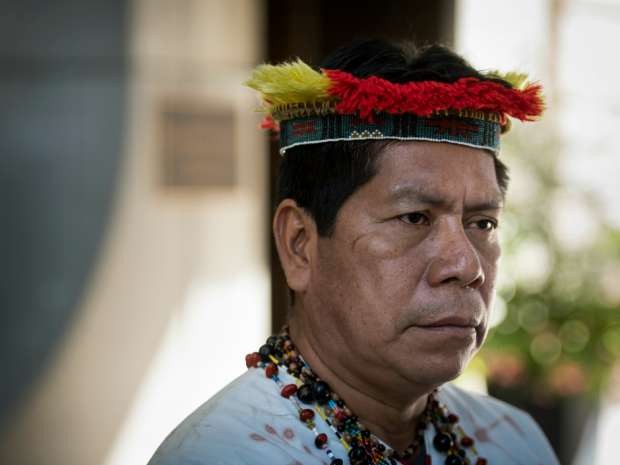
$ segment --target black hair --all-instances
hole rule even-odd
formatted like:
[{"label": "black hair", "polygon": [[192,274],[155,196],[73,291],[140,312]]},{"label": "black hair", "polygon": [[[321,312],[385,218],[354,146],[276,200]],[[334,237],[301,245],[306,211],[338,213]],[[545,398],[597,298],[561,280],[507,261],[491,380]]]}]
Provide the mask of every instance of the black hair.
[{"label": "black hair", "polygon": [[[295,147],[287,150],[281,161],[278,182],[278,200],[290,198],[311,215],[316,224],[319,235],[330,236],[333,232],[337,214],[347,198],[363,185],[371,180],[376,173],[376,158],[392,141],[379,141],[329,142]],[[464,77],[473,77],[483,80],[493,80],[509,87],[505,81],[484,76],[470,65],[461,57],[446,47],[437,44],[417,48],[410,42],[399,43],[378,39],[368,40],[359,40],[336,50],[320,64],[320,68],[344,70],[360,78],[364,78],[373,75],[398,83],[431,80],[450,83]],[[507,167],[493,154],[497,181],[503,196],[507,192],[509,178]]]}]

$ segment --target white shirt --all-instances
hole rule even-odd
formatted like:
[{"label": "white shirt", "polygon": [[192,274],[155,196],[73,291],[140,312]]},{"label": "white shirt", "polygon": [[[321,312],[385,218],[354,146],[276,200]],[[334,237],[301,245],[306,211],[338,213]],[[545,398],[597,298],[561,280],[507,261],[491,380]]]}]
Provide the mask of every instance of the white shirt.
[{"label": "white shirt", "polygon": [[[281,397],[279,385],[266,377],[263,368],[251,368],[188,416],[162,443],[148,465],[329,465],[330,460],[325,451],[314,446],[315,434],[300,421],[297,409],[291,400]],[[450,412],[459,416],[459,423],[467,435],[474,439],[479,456],[486,458],[489,465],[560,465],[542,431],[528,414],[494,398],[468,392],[446,383],[438,391],[437,398]],[[346,450],[326,423],[316,414],[315,419],[317,431],[326,433],[329,438],[328,446],[345,464],[349,463]],[[425,433],[426,452],[432,456],[432,465],[444,464],[445,457],[432,446],[434,428],[427,427]],[[284,384],[294,383],[294,379],[281,368],[278,375]],[[471,463],[475,464],[474,456],[468,451]]]}]

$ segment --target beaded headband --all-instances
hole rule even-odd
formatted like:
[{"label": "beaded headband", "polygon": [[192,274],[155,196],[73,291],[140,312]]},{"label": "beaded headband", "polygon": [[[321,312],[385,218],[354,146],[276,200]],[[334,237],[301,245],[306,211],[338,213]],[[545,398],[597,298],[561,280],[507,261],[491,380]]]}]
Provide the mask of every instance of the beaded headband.
[{"label": "beaded headband", "polygon": [[316,71],[299,59],[297,61],[278,65],[259,65],[245,85],[258,91],[262,98],[262,110],[267,114],[260,127],[279,132],[281,154],[295,146],[335,141],[372,140],[422,140],[452,143],[490,150],[498,153],[501,134],[510,128],[509,116],[524,121],[531,121],[542,114],[544,107],[541,84],[527,82],[527,75],[515,73],[500,74],[496,72],[489,73],[484,77],[501,79],[506,83],[469,77],[450,83],[427,81],[396,83],[374,76],[359,78],[342,70],[326,70]]}]

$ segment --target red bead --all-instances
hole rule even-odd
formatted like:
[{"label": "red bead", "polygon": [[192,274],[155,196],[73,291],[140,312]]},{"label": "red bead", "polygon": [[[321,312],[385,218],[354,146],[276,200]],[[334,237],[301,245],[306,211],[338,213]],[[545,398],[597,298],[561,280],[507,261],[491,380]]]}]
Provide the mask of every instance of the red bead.
[{"label": "red bead", "polygon": [[303,422],[305,422],[313,419],[315,415],[314,411],[310,409],[302,409],[299,414],[300,420]]},{"label": "red bead", "polygon": [[487,460],[485,458],[479,457],[476,462],[476,465],[487,465]]},{"label": "red bead", "polygon": [[289,384],[284,386],[281,390],[281,396],[287,398],[288,398],[293,395],[297,392],[297,386],[294,384]]},{"label": "red bead", "polygon": [[474,440],[470,437],[469,436],[465,436],[461,438],[460,442],[462,446],[466,447],[470,447],[474,444]]},{"label": "red bead", "polygon": [[315,444],[317,448],[321,449],[326,445],[328,441],[328,437],[325,433],[321,433],[316,436],[315,440]]},{"label": "red bead", "polygon": [[347,419],[347,415],[342,410],[338,410],[335,414],[336,419],[341,422],[343,422]]},{"label": "red bead", "polygon": [[269,378],[271,378],[278,374],[278,369],[277,365],[273,364],[274,363],[270,363],[266,366],[265,370],[266,376]]},{"label": "red bead", "polygon": [[449,414],[447,418],[448,422],[453,424],[458,422],[459,418],[457,415],[453,414]]},{"label": "red bead", "polygon": [[245,359],[247,368],[256,367],[257,367],[261,360],[261,359],[260,355],[256,352],[246,355]]}]

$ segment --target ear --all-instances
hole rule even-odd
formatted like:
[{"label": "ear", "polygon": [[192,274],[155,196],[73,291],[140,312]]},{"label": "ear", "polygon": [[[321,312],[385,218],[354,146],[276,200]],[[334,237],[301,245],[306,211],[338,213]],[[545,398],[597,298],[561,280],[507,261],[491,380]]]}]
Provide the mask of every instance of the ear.
[{"label": "ear", "polygon": [[279,205],[274,215],[273,224],[273,232],[276,246],[289,288],[297,292],[302,292],[306,290],[309,283],[312,260],[318,237],[315,222],[305,210],[297,205],[293,199],[284,199]]}]

